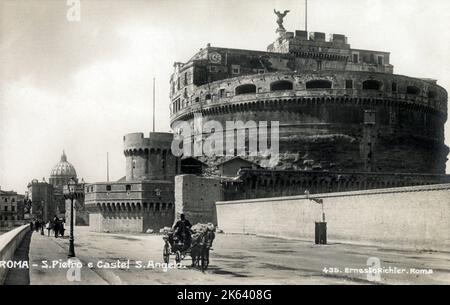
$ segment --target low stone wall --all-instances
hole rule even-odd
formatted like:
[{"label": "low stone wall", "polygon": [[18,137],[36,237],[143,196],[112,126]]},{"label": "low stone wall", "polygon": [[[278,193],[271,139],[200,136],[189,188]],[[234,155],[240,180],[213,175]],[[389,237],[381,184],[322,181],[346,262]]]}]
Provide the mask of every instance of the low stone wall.
[{"label": "low stone wall", "polygon": [[[27,232],[28,232],[30,228],[29,225],[24,225],[5,233],[0,236],[0,261],[7,261],[12,259],[16,250],[19,246]],[[0,285],[3,284],[9,269],[0,267]]]},{"label": "low stone wall", "polygon": [[139,233],[143,232],[144,228],[144,222],[143,217],[116,218],[112,218],[104,217],[102,214],[99,213],[95,214],[89,214],[90,230],[94,232],[134,232]]},{"label": "low stone wall", "polygon": [[112,232],[135,233],[142,233],[150,229],[156,232],[165,227],[173,225],[174,220],[173,209],[171,210],[162,211],[151,213],[141,213],[138,215],[122,216],[108,215],[104,215],[100,213],[89,213],[89,230],[95,232]]},{"label": "low stone wall", "polygon": [[218,226],[227,233],[255,234],[294,238],[314,241],[314,221],[320,221],[323,207],[310,199],[315,198],[321,198],[326,216],[329,243],[340,242],[423,250],[435,250],[450,251],[450,184],[432,185],[334,193],[312,195],[308,197],[300,196],[217,202]]}]

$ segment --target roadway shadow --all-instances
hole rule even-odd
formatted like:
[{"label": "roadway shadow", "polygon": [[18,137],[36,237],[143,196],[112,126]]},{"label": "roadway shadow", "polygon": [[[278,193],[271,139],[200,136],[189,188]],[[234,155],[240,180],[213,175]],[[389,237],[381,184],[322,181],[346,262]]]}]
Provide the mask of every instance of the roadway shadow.
[{"label": "roadway shadow", "polygon": [[[5,285],[29,285],[30,283],[29,268],[13,268],[8,270],[4,284]],[[29,258],[29,251],[31,240],[32,232],[28,232],[24,237],[20,245],[15,252],[12,261],[27,261],[30,265]]]}]

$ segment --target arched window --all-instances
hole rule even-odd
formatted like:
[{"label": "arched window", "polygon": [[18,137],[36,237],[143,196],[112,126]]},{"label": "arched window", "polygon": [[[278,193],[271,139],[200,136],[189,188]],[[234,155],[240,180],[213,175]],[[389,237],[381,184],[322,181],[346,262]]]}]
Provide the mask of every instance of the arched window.
[{"label": "arched window", "polygon": [[380,90],[381,88],[381,83],[379,81],[373,80],[367,80],[363,82],[363,90]]},{"label": "arched window", "polygon": [[332,87],[332,82],[327,80],[311,80],[313,81],[308,81],[306,84],[306,89],[331,89]]},{"label": "arched window", "polygon": [[283,80],[279,80],[281,81],[276,81],[270,84],[270,91],[275,91],[292,90],[293,88],[293,83],[289,81]]},{"label": "arched window", "polygon": [[205,99],[206,100],[211,100],[211,94],[206,94]]},{"label": "arched window", "polygon": [[407,86],[407,87],[406,93],[408,94],[415,95],[419,95],[420,93],[420,89],[418,87],[412,86]]},{"label": "arched window", "polygon": [[252,84],[244,84],[235,88],[235,94],[237,95],[253,93],[256,93],[256,86]]}]

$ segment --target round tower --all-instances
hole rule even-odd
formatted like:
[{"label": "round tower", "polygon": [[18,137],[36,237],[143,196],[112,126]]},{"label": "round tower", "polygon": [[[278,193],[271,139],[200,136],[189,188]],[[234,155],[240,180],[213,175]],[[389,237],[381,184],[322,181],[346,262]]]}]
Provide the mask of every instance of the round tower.
[{"label": "round tower", "polygon": [[176,159],[171,152],[171,145],[173,138],[173,133],[155,132],[151,132],[148,138],[145,138],[143,133],[131,133],[124,136],[124,153],[126,157],[126,181],[139,180],[172,180],[176,173]]},{"label": "round tower", "polygon": [[[213,47],[209,46],[199,52],[187,63],[176,66],[171,79],[171,127],[175,128],[178,121],[193,123],[196,115],[201,115],[204,122],[212,121],[220,123],[224,129],[227,122],[279,122],[280,163],[274,165],[279,169],[291,169],[304,168],[310,161],[316,170],[367,172],[425,173],[444,174],[449,149],[444,142],[444,126],[447,119],[447,91],[434,80],[394,74],[389,52],[357,49],[352,49],[344,35],[334,34],[327,41],[325,33],[297,31],[288,32],[269,46],[267,52]],[[206,156],[207,161],[214,164],[218,158]],[[211,134],[207,128],[204,132],[205,139]],[[243,142],[249,141],[247,134]],[[191,136],[191,144],[196,140]]]}]

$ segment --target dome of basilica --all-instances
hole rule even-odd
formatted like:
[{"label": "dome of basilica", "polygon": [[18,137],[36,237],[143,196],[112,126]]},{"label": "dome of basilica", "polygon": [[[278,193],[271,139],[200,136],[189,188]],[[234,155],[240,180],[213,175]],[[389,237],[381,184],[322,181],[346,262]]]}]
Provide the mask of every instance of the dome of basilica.
[{"label": "dome of basilica", "polygon": [[73,165],[67,161],[67,157],[64,151],[63,153],[60,162],[55,165],[51,171],[50,178],[57,178],[61,177],[76,178],[77,176],[76,171]]}]

